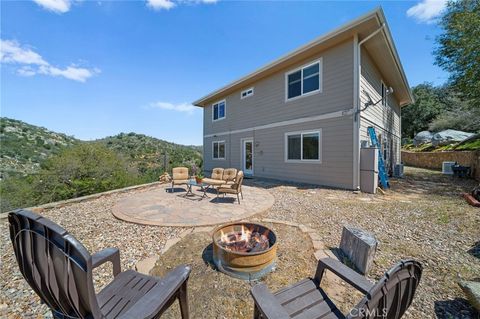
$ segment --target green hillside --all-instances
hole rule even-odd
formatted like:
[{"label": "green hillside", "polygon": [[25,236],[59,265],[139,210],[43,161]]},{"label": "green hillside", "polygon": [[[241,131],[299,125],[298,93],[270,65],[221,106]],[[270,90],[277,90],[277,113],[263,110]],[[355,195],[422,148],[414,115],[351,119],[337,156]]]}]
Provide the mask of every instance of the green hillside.
[{"label": "green hillside", "polygon": [[131,167],[137,169],[141,173],[155,171],[156,173],[164,170],[165,159],[164,155],[166,154],[167,171],[173,166],[182,165],[190,166],[194,164],[198,166],[202,165],[201,146],[184,146],[141,134],[131,133],[122,133],[91,142],[85,142],[64,134],[51,131],[45,128],[33,125],[17,120],[1,117],[0,122],[0,171],[2,175],[14,173],[28,174],[37,172],[40,168],[40,164],[52,155],[57,154],[68,147],[82,143],[99,143],[114,151],[125,159]]},{"label": "green hillside", "polygon": [[175,166],[202,167],[202,158],[201,147],[180,145],[136,133],[121,134],[93,141],[84,141],[16,120],[0,117],[0,211],[4,212],[17,208],[33,206],[55,201],[78,197],[119,188],[156,181],[161,174]]},{"label": "green hillside", "polygon": [[202,166],[202,154],[198,146],[185,146],[169,142],[141,134],[131,133],[121,133],[117,135],[108,137],[95,141],[95,143],[99,143],[104,145],[108,148],[123,156],[133,167],[137,168],[140,173],[144,173],[154,171],[157,173],[163,172],[165,163],[168,171],[175,166],[185,165],[189,167],[195,165],[198,167]]},{"label": "green hillside", "polygon": [[31,173],[38,170],[41,162],[53,154],[57,154],[66,147],[74,145],[81,141],[64,134],[53,132],[45,128],[36,126],[17,120],[1,117],[0,122],[0,171],[3,175],[6,173]]}]

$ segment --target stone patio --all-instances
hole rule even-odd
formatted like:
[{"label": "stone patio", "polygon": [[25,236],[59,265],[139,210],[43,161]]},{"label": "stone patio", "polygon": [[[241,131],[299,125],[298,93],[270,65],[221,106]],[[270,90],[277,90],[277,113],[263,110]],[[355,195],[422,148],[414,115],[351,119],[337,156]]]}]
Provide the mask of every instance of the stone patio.
[{"label": "stone patio", "polygon": [[242,186],[244,200],[238,205],[235,195],[228,194],[224,199],[221,195],[217,201],[215,190],[207,192],[208,197],[202,198],[202,193],[198,187],[192,186],[195,196],[185,197],[186,189],[178,187],[171,193],[169,185],[158,185],[118,200],[112,211],[113,215],[118,218],[133,223],[148,225],[189,227],[194,226],[204,226],[220,224],[241,220],[265,211],[273,206],[274,198],[267,190],[261,188],[249,186]]}]

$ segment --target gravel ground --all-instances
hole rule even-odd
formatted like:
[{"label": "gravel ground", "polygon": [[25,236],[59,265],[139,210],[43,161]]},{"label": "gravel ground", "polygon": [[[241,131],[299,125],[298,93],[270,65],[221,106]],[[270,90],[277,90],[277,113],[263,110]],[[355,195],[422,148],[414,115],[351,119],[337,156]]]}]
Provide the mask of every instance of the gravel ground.
[{"label": "gravel ground", "polygon": [[328,247],[338,247],[343,226],[348,225],[362,228],[375,234],[379,242],[373,269],[369,272],[369,277],[374,280],[380,278],[386,270],[402,258],[414,258],[420,261],[424,267],[423,277],[417,294],[406,318],[480,318],[478,313],[467,303],[462,292],[456,282],[461,278],[472,279],[480,277],[480,259],[473,256],[472,251],[480,248],[480,209],[468,205],[460,194],[475,187],[475,181],[454,179],[435,171],[411,168],[406,168],[405,178],[392,181],[392,189],[385,195],[358,194],[340,190],[307,187],[300,185],[281,186],[275,183],[257,182],[260,186],[269,188],[276,200],[274,206],[265,216],[304,224],[318,231]]},{"label": "gravel ground", "polygon": [[[472,279],[480,276],[480,260],[471,252],[480,247],[480,209],[469,206],[458,194],[473,187],[476,183],[471,180],[456,180],[433,171],[406,168],[406,178],[392,181],[392,190],[383,195],[356,194],[352,192],[309,186],[265,181],[251,180],[246,183],[269,189],[276,199],[274,206],[260,217],[297,222],[318,230],[327,246],[337,247],[340,241],[341,232],[344,225],[360,227],[375,234],[380,242],[373,269],[369,272],[369,278],[377,279],[390,267],[400,259],[412,257],[422,262],[425,268],[420,287],[413,304],[405,318],[478,318],[478,314],[466,303],[456,281],[460,278]],[[122,269],[132,269],[139,260],[159,252],[169,238],[175,237],[184,229],[153,226],[142,226],[117,220],[111,214],[111,209],[116,200],[126,194],[117,194],[46,211],[42,214],[63,226],[82,242],[92,253],[107,247],[118,247],[121,252]],[[3,219],[0,223],[1,270],[0,314],[10,318],[43,318],[48,312],[28,286],[19,272],[13,254],[8,234],[7,220]],[[111,279],[111,269],[102,266],[95,274],[96,285],[99,289]]]}]

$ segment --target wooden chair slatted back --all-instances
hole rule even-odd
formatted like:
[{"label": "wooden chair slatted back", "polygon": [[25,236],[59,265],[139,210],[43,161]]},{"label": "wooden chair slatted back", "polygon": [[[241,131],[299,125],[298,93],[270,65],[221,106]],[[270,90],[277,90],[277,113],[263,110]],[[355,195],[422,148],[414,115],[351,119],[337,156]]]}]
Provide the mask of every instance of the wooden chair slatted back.
[{"label": "wooden chair slatted back", "polygon": [[10,235],[18,265],[22,274],[31,287],[50,308],[56,317],[75,318],[100,318],[101,316],[94,290],[92,276],[92,259],[85,247],[80,243],[63,228],[49,220],[29,211],[20,210],[9,213]]},{"label": "wooden chair slatted back", "polygon": [[369,292],[351,312],[350,318],[373,318],[396,319],[400,319],[411,304],[422,275],[422,268],[421,264],[413,260],[407,260],[399,263],[390,269],[374,286]]}]

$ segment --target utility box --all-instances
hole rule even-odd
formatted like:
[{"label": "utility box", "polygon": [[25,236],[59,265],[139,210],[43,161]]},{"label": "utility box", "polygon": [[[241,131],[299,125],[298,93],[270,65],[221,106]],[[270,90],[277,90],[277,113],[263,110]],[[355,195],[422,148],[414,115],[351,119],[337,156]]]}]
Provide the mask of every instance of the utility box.
[{"label": "utility box", "polygon": [[374,147],[365,147],[361,148],[360,159],[360,191],[368,193],[376,193],[378,185],[378,148]]}]

